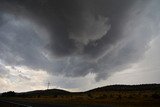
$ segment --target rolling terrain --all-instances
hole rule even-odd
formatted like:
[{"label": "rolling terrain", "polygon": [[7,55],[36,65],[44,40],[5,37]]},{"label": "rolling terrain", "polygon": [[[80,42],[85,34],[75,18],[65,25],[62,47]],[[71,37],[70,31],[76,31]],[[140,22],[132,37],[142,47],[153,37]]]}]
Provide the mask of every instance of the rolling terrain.
[{"label": "rolling terrain", "polygon": [[46,105],[44,104],[53,105],[99,105],[103,106],[104,105],[119,105],[123,104],[128,105],[128,104],[133,105],[158,105],[155,107],[159,107],[157,106],[160,105],[160,84],[144,84],[140,85],[113,85],[102,87],[101,87],[84,92],[70,92],[63,90],[55,89],[43,90],[39,90],[27,92],[20,93],[10,92],[6,92],[1,94],[1,98],[0,99],[12,101],[20,102],[24,104],[28,104],[33,105],[35,104]]}]

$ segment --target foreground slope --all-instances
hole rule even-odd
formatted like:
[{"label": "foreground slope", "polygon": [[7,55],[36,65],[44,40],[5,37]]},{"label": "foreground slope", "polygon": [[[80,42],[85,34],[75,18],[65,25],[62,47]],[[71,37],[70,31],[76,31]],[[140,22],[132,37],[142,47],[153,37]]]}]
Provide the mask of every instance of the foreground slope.
[{"label": "foreground slope", "polygon": [[140,85],[112,85],[98,88],[84,92],[70,92],[62,90],[57,89],[43,90],[34,91],[21,93],[15,93],[15,95],[11,96],[6,96],[3,94],[2,93],[3,97],[4,98],[10,99],[18,101],[34,103],[41,104],[66,104],[72,105],[77,104],[83,104],[98,105],[117,104],[143,104],[150,105],[148,104],[155,105],[159,105],[160,103],[160,84],[144,84]]}]

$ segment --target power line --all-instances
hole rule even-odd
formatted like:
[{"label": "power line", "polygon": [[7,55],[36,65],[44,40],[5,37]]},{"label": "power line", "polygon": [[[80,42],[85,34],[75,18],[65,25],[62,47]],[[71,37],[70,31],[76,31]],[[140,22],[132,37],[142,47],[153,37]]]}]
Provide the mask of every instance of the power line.
[{"label": "power line", "polygon": [[51,83],[49,81],[47,84],[47,90],[48,90]]}]

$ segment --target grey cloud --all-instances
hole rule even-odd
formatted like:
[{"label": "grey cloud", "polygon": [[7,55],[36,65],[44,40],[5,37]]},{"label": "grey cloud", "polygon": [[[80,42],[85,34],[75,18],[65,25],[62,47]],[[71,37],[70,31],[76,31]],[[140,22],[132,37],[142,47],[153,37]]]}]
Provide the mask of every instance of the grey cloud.
[{"label": "grey cloud", "polygon": [[[91,72],[97,75],[96,81],[100,80],[109,76],[116,71],[120,71],[129,67],[134,63],[141,59],[147,49],[147,45],[153,37],[152,35],[157,34],[158,28],[158,20],[160,16],[156,14],[159,10],[158,6],[156,5],[158,1],[146,1],[142,0],[138,1],[120,0],[122,1],[112,0],[66,0],[61,1],[57,0],[45,0],[47,1],[39,0],[19,0],[13,1],[7,0],[9,1],[3,1],[4,5],[1,4],[0,7],[4,14],[0,17],[0,45],[1,45],[0,49],[1,51],[0,58],[5,61],[5,63],[12,65],[27,66],[33,69],[42,69],[54,74],[67,76],[72,77],[84,76]],[[44,41],[32,27],[35,23],[37,26],[41,26],[47,29],[49,36],[49,41]],[[10,19],[6,24],[3,20],[7,17]],[[11,8],[4,8],[6,4],[11,6]],[[28,21],[35,22],[34,24],[28,24],[27,25]],[[20,11],[14,11],[20,8]],[[49,53],[53,53],[51,57]],[[9,16],[2,16],[7,15]]]},{"label": "grey cloud", "polygon": [[24,75],[20,74],[18,76],[23,79],[26,80],[30,80],[32,79]]},{"label": "grey cloud", "polygon": [[[16,10],[20,10],[19,14],[18,13],[17,11],[15,15],[19,15],[24,16],[22,17],[27,17],[32,20],[49,29],[51,41],[49,45],[48,43],[48,48],[52,50],[54,55],[62,57],[67,56],[69,56],[73,54],[81,54],[85,53],[89,55],[90,56],[92,56],[88,48],[92,47],[92,51],[96,50],[97,49],[93,48],[92,44],[96,44],[101,45],[97,48],[101,48],[108,47],[110,43],[111,44],[115,42],[120,36],[116,34],[119,33],[116,27],[117,27],[122,17],[120,15],[124,13],[124,9],[131,5],[131,1],[123,0],[119,3],[122,5],[117,5],[116,1],[110,1],[101,0],[98,2],[95,0],[92,1],[88,0],[89,1],[81,0],[83,1],[75,0],[71,0],[67,1],[63,0],[62,1],[54,0],[46,0],[45,2],[41,0],[35,0],[34,2],[30,0],[17,0],[16,2],[10,1],[7,2],[10,7],[15,7],[15,9],[6,9],[7,10],[11,13],[15,13],[15,10]],[[110,31],[112,36],[108,37],[110,35],[109,32]],[[101,9],[99,8],[104,7]],[[104,41],[100,40],[103,39]],[[11,5],[13,4],[14,6]],[[113,28],[110,27],[112,26]],[[95,42],[97,43],[92,43]]]},{"label": "grey cloud", "polygon": [[9,74],[9,70],[4,67],[4,65],[0,64],[0,77],[2,78],[8,75]]},{"label": "grey cloud", "polygon": [[12,17],[12,19],[7,23],[0,27],[0,39],[1,49],[0,47],[1,52],[0,56],[2,61],[3,60],[6,63],[10,65],[23,65],[28,66],[35,69],[40,69],[44,64],[46,60],[45,59],[44,55],[39,51],[43,50],[43,42],[41,42],[41,40],[36,34],[25,21],[14,20],[14,16],[6,16],[8,17]]}]

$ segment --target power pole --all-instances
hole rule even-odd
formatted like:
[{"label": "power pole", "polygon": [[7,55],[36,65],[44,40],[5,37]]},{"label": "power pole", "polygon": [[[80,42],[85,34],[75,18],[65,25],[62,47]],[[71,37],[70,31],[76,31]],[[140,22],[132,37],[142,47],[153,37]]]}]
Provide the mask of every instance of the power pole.
[{"label": "power pole", "polygon": [[49,89],[50,83],[49,81],[47,84],[47,91]]}]

